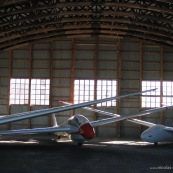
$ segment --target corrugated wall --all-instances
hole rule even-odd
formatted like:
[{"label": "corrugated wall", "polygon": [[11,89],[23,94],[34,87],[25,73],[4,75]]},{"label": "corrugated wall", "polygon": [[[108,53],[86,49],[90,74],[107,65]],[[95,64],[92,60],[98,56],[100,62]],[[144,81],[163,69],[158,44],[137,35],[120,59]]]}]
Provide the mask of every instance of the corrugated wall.
[{"label": "corrugated wall", "polygon": [[[59,100],[69,101],[73,102],[74,90],[73,84],[75,79],[91,79],[95,81],[98,79],[102,79],[117,80],[118,86],[117,91],[118,95],[141,90],[141,84],[142,80],[160,80],[158,81],[168,80],[173,81],[172,67],[173,61],[173,51],[169,48],[165,48],[155,45],[151,45],[138,40],[126,40],[120,41],[108,39],[91,39],[69,39],[56,41],[49,43],[34,44],[20,49],[0,52],[0,115],[8,115],[8,114],[45,108],[50,107],[60,106]],[[46,106],[20,105],[9,105],[9,84],[10,78],[27,78],[31,80],[33,78],[49,78],[51,82],[50,105]],[[114,123],[97,128],[96,131],[99,136],[109,136],[138,137],[143,127],[124,121],[119,123]],[[100,109],[125,115],[143,110],[141,109],[141,97],[133,97],[131,98],[123,99],[117,102],[117,107],[103,107]],[[1,126],[1,129],[31,128],[36,127],[51,126],[51,120],[49,116],[45,116]],[[57,114],[57,119],[60,124],[64,122],[69,116],[75,113],[85,114],[90,120],[105,118],[107,118],[100,115],[80,109],[73,111],[69,111]],[[158,113],[141,119],[159,123],[163,123],[173,126],[173,118],[170,110],[163,113]]]}]

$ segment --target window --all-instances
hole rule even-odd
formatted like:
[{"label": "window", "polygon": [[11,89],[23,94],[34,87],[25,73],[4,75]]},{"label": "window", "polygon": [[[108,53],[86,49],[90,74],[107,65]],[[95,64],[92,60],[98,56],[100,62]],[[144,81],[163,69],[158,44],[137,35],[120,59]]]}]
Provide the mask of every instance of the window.
[{"label": "window", "polygon": [[[28,104],[29,102],[29,98],[30,98],[30,103],[30,104],[35,105],[49,105],[49,94],[50,80],[48,79],[31,79],[31,86],[30,88],[30,84],[29,79],[11,79],[10,82],[10,104]],[[31,88],[31,92],[28,90]],[[29,92],[30,94],[30,96],[31,97],[29,97]]]},{"label": "window", "polygon": [[[116,96],[116,95],[117,90],[116,81],[112,80],[98,80],[97,83],[97,99],[101,99],[111,97]],[[116,104],[115,100],[111,101],[105,102],[98,104],[98,106],[115,106]]]},{"label": "window", "polygon": [[74,87],[74,103],[80,103],[94,100],[94,80],[75,80]]},{"label": "window", "polygon": [[142,81],[142,91],[148,90],[156,88],[158,89],[154,92],[147,92],[142,94],[142,107],[160,107],[160,81]]},{"label": "window", "polygon": [[[74,103],[80,103],[89,101],[93,101],[94,99],[94,91],[95,85],[94,80],[75,80],[74,89]],[[97,99],[99,99],[116,96],[117,85],[115,80],[98,80],[97,83],[97,92],[96,90]],[[116,102],[114,101],[108,101],[110,102],[106,102],[98,104],[97,106],[115,106],[116,104]]]},{"label": "window", "polygon": [[10,104],[28,104],[29,88],[29,79],[11,79],[10,84]]},{"label": "window", "polygon": [[32,79],[31,82],[31,105],[49,105],[49,92],[50,80],[46,79]]},{"label": "window", "polygon": [[172,105],[173,103],[173,82],[171,81],[164,81],[163,84],[163,104]]}]

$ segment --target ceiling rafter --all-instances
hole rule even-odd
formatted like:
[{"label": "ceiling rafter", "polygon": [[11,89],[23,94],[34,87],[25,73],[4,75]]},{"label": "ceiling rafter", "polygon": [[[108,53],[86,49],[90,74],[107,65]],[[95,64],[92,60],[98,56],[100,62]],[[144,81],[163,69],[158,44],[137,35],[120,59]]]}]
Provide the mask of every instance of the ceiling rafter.
[{"label": "ceiling rafter", "polygon": [[[147,30],[146,27],[134,27],[133,25],[131,26],[120,25],[116,24],[112,25],[106,21],[105,20],[105,24],[92,24],[92,22],[88,23],[88,20],[86,24],[86,22],[81,25],[82,24],[76,24],[76,22],[73,23],[75,24],[62,26],[59,27],[55,26],[51,26],[44,28],[37,29],[35,30],[31,30],[27,32],[28,37],[29,35],[43,33],[59,31],[64,30],[64,31],[69,30],[81,30],[87,28],[95,29],[96,28],[101,30],[101,29],[105,28],[109,30],[111,32],[114,30],[115,35],[117,31],[124,31],[128,32],[126,31],[140,32],[138,33],[142,32],[144,34],[150,35],[154,35],[157,37],[161,36],[166,38],[167,37],[167,33],[163,32],[156,31],[148,28]],[[6,41],[10,40],[11,39],[19,38],[23,35],[21,34],[17,34],[13,35],[8,36],[10,37],[5,37],[0,40],[0,43]],[[171,34],[170,35],[171,37]]]},{"label": "ceiling rafter", "polygon": [[[72,8],[72,7],[76,9],[80,7],[80,8],[89,7],[93,7],[95,8],[96,6],[100,8],[96,10],[103,9],[106,7],[110,7],[123,8],[123,7],[127,8],[143,10],[151,11],[155,12],[168,14],[172,15],[173,13],[172,9],[169,9],[165,7],[163,8],[156,6],[147,6],[139,4],[139,2],[137,3],[130,3],[130,0],[128,3],[114,2],[106,2],[101,4],[98,2],[94,3],[94,4],[91,2],[81,2],[75,3],[77,2],[61,3],[48,4],[44,4],[41,6],[31,6],[26,4],[17,7],[20,7],[18,8],[14,8],[13,6],[9,6],[10,10],[6,10],[7,12],[8,13],[4,13],[0,11],[0,17],[5,17],[10,15],[14,15],[22,13],[29,13],[33,11],[38,11],[47,9],[62,8],[68,8],[68,9]],[[2,9],[4,8],[0,8],[0,10]],[[14,9],[11,9],[12,8]]]},{"label": "ceiling rafter", "polygon": [[115,38],[121,38],[129,37],[138,38],[155,42],[164,46],[173,46],[173,40],[172,36],[173,32],[173,5],[172,1],[166,0],[167,1],[159,0],[153,1],[145,0],[138,1],[134,0],[102,0],[98,1],[84,0],[80,1],[66,0],[28,0],[30,1],[22,0],[0,0],[0,49],[5,49],[37,40],[38,41],[45,37],[50,38],[59,36],[63,38],[70,37],[78,37],[82,34],[89,36],[96,36],[100,37],[104,36]]},{"label": "ceiling rafter", "polygon": [[[15,41],[17,45],[18,44],[22,41],[22,44],[25,40],[26,42],[28,41],[35,40],[40,38],[40,36],[45,37],[50,37],[59,35],[60,32],[62,37],[64,33],[64,37],[72,33],[75,33],[75,35],[81,35],[82,33],[86,34],[87,32],[92,33],[100,35],[107,33],[107,35],[117,36],[124,37],[125,35],[132,36],[136,36],[136,37],[154,41],[160,42],[164,43],[165,39],[164,40],[164,35],[160,35],[155,35],[155,33],[152,33],[148,34],[148,32],[143,30],[138,32],[137,32],[133,29],[131,29],[119,26],[114,26],[111,31],[110,28],[110,26],[102,26],[82,25],[77,27],[77,26],[61,28],[60,27],[58,31],[55,27],[54,30],[54,32],[52,28],[50,28],[41,32],[37,31],[32,31],[31,30],[30,35],[21,37],[20,36],[12,37],[10,42],[8,42],[8,40],[0,46],[2,48],[12,44],[13,46]],[[171,40],[166,40],[165,44],[172,44]],[[143,35],[139,33],[143,31]],[[81,29],[76,29],[76,28],[80,28]],[[158,37],[159,36],[160,36],[160,38]],[[162,40],[161,37],[161,36],[162,36]]]},{"label": "ceiling rafter", "polygon": [[[62,19],[59,21],[55,20],[55,22],[53,19],[42,21],[44,22],[36,23],[30,23],[29,27],[28,25],[26,25],[22,26],[18,25],[8,28],[8,30],[4,31],[2,29],[2,33],[1,31],[0,36],[2,36],[7,33],[12,32],[14,32],[20,30],[24,30],[29,34],[28,32],[31,27],[36,28],[38,28],[38,31],[40,26],[45,26],[44,28],[42,27],[43,30],[47,30],[45,29],[50,26],[56,26],[54,27],[61,26],[65,26],[66,24],[70,25],[74,23],[75,24],[86,23],[84,24],[88,23],[88,24],[93,22],[93,21],[92,17],[86,17],[82,18],[72,18]],[[137,21],[136,21],[129,19],[110,18],[109,18],[101,18],[99,21],[99,23],[104,23],[104,24],[108,23],[114,25],[132,25],[135,27],[139,28],[139,26],[142,27],[146,27],[147,29],[151,28],[155,28],[156,26],[155,24],[145,22],[141,22],[141,19]],[[170,31],[168,28],[157,25],[157,28],[163,31],[172,33],[173,31]]]}]

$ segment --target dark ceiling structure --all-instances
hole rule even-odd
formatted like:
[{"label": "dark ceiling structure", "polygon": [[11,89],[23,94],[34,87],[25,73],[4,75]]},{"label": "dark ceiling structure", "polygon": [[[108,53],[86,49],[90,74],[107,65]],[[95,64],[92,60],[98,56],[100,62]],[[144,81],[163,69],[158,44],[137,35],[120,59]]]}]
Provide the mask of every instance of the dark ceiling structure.
[{"label": "dark ceiling structure", "polygon": [[173,0],[79,0],[6,0],[0,0],[0,50],[7,49],[11,49],[23,46],[33,42],[52,41],[61,38],[70,38],[93,37],[100,37],[120,39],[127,38],[138,38],[144,40],[150,41],[162,46],[173,46]]}]

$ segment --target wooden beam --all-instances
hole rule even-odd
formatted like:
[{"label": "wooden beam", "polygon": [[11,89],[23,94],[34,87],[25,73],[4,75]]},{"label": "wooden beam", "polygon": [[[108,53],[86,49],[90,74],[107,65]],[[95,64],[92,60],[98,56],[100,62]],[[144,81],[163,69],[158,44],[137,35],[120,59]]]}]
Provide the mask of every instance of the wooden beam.
[{"label": "wooden beam", "polygon": [[[163,75],[164,69],[163,70],[164,64],[164,60],[163,62],[164,58],[163,48],[161,45],[160,50],[160,107],[164,105],[162,105],[163,103],[163,79],[164,79]],[[162,110],[160,113],[160,123],[163,124],[164,124],[164,113]]]},{"label": "wooden beam", "polygon": [[[117,53],[117,87],[118,85],[117,90],[117,95],[121,95],[121,85],[122,75],[121,77],[122,73],[122,68],[121,70],[122,66],[122,54],[121,45],[121,41],[118,42]],[[117,137],[121,137],[121,122],[116,122],[116,135]],[[117,107],[116,105],[117,109],[117,113],[119,114],[121,113],[120,111],[121,99],[119,99],[115,102],[117,102]]]}]

